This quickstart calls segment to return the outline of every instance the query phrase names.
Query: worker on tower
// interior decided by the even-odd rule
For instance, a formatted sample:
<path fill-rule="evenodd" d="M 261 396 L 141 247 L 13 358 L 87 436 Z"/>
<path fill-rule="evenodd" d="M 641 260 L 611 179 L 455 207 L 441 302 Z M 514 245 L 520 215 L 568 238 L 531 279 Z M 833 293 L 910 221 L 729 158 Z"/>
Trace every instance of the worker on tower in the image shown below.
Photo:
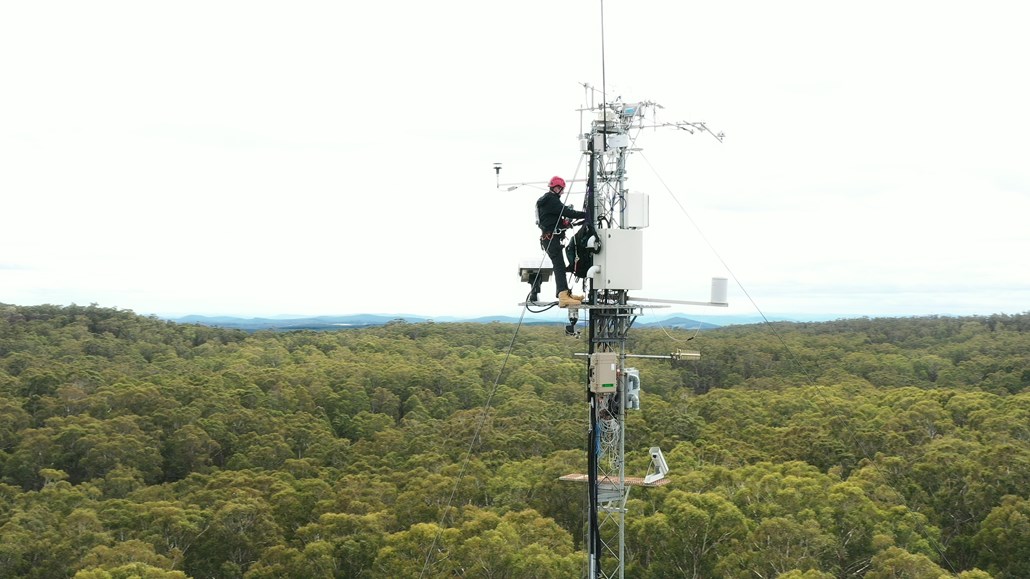
<path fill-rule="evenodd" d="M 565 188 L 565 180 L 556 175 L 549 181 L 549 191 L 536 201 L 537 223 L 541 230 L 540 245 L 551 259 L 556 287 L 556 295 L 560 307 L 579 306 L 582 302 L 583 296 L 572 295 L 569 290 L 566 274 L 567 271 L 562 243 L 567 229 L 572 226 L 571 219 L 586 219 L 586 213 L 562 204 L 560 197 Z"/>

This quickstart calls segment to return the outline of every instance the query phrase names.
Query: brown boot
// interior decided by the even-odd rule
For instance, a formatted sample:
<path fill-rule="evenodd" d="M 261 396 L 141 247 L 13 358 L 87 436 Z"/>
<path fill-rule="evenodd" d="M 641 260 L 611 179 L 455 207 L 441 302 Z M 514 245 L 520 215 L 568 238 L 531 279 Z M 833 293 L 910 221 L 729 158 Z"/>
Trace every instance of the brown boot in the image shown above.
<path fill-rule="evenodd" d="M 584 296 L 580 295 L 572 294 L 570 290 L 570 297 L 575 300 L 577 300 L 581 302 L 584 300 Z"/>
<path fill-rule="evenodd" d="M 566 308 L 572 306 L 579 306 L 581 303 L 581 299 L 576 299 L 572 296 L 568 290 L 564 290 L 558 294 L 558 300 L 560 308 Z"/>

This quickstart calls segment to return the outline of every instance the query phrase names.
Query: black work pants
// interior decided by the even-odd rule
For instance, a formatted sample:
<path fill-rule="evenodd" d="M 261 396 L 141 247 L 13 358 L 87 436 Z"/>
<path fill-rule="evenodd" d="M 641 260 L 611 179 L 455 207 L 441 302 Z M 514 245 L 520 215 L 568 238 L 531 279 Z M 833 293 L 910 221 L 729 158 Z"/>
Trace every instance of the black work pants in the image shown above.
<path fill-rule="evenodd" d="M 564 249 L 561 242 L 562 238 L 560 235 L 552 235 L 549 239 L 542 236 L 540 240 L 541 247 L 548 255 L 552 263 L 553 275 L 556 286 L 556 296 L 562 292 L 569 290 L 567 279 L 566 265 L 564 254 Z"/>

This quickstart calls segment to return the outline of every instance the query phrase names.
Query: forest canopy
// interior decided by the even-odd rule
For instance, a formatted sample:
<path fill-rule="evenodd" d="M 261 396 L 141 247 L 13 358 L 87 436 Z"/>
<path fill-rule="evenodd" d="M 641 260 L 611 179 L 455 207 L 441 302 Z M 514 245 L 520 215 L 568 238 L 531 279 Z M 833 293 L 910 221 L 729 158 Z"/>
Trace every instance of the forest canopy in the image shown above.
<path fill-rule="evenodd" d="M 560 475 L 585 471 L 586 411 L 584 341 L 563 337 L 560 327 L 524 326 L 509 324 L 390 323 L 376 328 L 256 333 L 177 323 L 98 306 L 0 306 L 0 576 L 37 578 L 506 577 L 578 577 L 584 573 L 585 487 L 557 480 Z M 627 474 L 644 475 L 650 446 L 661 446 L 670 466 L 669 485 L 632 492 L 628 506 L 626 576 L 751 578 L 894 577 L 1030 578 L 1030 314 L 974 317 L 883 318 L 728 327 L 698 333 L 668 329 L 633 329 L 629 351 L 649 355 L 698 348 L 700 361 L 632 360 L 641 373 L 642 407 L 627 416 Z"/>

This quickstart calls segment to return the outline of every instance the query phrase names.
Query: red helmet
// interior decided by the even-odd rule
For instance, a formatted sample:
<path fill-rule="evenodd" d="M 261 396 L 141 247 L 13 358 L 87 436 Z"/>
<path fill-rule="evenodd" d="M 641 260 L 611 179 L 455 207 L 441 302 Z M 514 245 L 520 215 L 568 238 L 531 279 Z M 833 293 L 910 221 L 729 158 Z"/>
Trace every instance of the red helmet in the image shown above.
<path fill-rule="evenodd" d="M 559 186 L 564 189 L 566 185 L 565 180 L 558 176 L 551 177 L 549 184 L 549 188 L 552 188 L 556 186 Z"/>

